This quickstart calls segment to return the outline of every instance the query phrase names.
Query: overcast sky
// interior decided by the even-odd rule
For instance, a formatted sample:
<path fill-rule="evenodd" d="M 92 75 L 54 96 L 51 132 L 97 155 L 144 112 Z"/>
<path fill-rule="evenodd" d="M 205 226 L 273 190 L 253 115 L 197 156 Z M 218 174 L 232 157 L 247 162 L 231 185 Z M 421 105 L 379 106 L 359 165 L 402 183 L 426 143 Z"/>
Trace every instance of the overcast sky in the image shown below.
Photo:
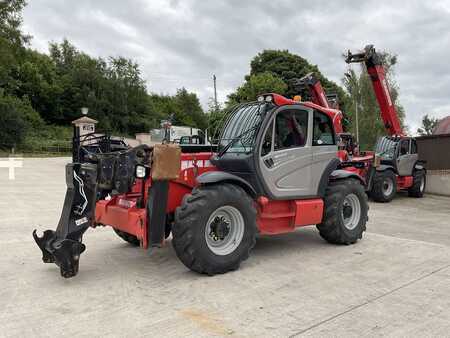
<path fill-rule="evenodd" d="M 400 99 L 405 108 L 407 122 L 411 130 L 416 131 L 425 112 L 440 118 L 450 114 L 450 1 L 359 1 L 315 1 L 285 0 L 259 1 L 231 0 L 227 1 L 187 0 L 129 0 L 125 1 L 103 0 L 32 0 L 24 12 L 24 30 L 33 36 L 32 47 L 47 53 L 49 40 L 59 42 L 65 37 L 80 49 L 92 55 L 104 57 L 122 55 L 140 63 L 149 91 L 160 93 L 173 93 L 182 86 L 197 93 L 204 107 L 213 95 L 212 74 L 217 74 L 219 100 L 224 101 L 227 95 L 243 82 L 244 75 L 249 72 L 249 62 L 257 53 L 265 49 L 287 49 L 306 58 L 312 63 L 317 64 L 325 76 L 341 84 L 342 75 L 348 69 L 341 56 L 346 49 L 360 49 L 369 43 L 398 55 L 397 80 L 400 87 Z"/>

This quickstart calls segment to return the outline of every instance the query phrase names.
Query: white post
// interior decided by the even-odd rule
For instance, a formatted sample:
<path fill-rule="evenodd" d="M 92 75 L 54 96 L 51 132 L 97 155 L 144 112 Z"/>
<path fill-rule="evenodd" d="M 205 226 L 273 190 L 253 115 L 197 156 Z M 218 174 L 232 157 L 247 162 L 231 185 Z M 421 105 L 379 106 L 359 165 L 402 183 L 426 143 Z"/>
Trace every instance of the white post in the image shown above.
<path fill-rule="evenodd" d="M 6 168 L 10 169 L 8 171 L 9 180 L 15 180 L 15 168 L 22 168 L 23 164 L 22 160 L 17 158 L 10 157 L 8 160 L 9 161 L 4 161 L 0 160 L 0 168 Z"/>

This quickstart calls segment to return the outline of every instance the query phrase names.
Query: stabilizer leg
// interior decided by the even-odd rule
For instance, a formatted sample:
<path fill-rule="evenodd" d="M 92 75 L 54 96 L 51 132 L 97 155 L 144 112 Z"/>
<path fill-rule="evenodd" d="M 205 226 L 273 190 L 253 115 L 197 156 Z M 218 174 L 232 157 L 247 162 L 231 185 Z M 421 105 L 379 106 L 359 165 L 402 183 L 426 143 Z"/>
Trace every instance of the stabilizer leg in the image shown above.
<path fill-rule="evenodd" d="M 82 234 L 93 224 L 96 199 L 97 177 L 97 165 L 88 163 L 71 163 L 66 166 L 66 178 L 67 190 L 65 198 L 64 205 L 56 231 L 50 230 L 44 231 L 43 236 L 39 237 L 34 229 L 33 233 L 33 237 L 42 252 L 42 259 L 44 263 L 54 263 L 60 267 L 61 276 L 67 278 L 75 276 L 78 272 L 80 254 L 85 251 L 86 247 L 81 242 Z"/>

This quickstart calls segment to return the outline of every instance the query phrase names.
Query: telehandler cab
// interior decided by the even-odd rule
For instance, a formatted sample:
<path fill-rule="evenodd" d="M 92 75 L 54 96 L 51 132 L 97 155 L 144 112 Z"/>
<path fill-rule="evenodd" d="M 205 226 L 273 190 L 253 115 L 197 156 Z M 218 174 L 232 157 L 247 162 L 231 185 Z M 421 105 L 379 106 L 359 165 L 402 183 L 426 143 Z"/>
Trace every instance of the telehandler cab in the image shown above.
<path fill-rule="evenodd" d="M 222 130 L 217 148 L 213 152 L 210 146 L 205 146 L 202 152 L 187 147 L 163 144 L 152 147 L 142 145 L 128 150 L 95 154 L 86 152 L 83 141 L 75 134 L 73 162 L 66 166 L 67 192 L 61 217 L 56 231 L 46 230 L 41 237 L 34 230 L 33 237 L 43 253 L 43 262 L 58 264 L 62 277 L 74 277 L 78 271 L 80 254 L 86 249 L 81 240 L 83 233 L 90 227 L 109 225 L 125 241 L 145 248 L 160 247 L 171 232 L 173 248 L 184 265 L 196 272 L 212 275 L 237 269 L 242 261 L 246 259 L 255 244 L 257 234 L 277 234 L 290 232 L 301 226 L 316 224 L 321 236 L 332 244 L 352 244 L 361 238 L 366 228 L 368 205 L 362 178 L 355 173 L 341 169 L 342 164 L 337 155 L 337 140 L 333 123 L 335 113 L 311 102 L 299 102 L 274 94 L 265 94 L 255 102 L 238 106 L 229 115 Z"/>

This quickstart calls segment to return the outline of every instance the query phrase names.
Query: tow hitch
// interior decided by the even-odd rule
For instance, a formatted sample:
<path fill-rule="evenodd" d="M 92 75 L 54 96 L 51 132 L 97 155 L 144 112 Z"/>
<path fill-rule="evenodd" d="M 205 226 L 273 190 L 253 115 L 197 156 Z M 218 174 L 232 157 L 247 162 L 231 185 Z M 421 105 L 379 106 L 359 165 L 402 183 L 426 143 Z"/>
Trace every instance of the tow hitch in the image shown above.
<path fill-rule="evenodd" d="M 66 165 L 66 181 L 67 189 L 63 209 L 56 231 L 50 230 L 46 230 L 40 238 L 34 229 L 33 236 L 42 253 L 42 259 L 44 263 L 54 263 L 60 267 L 60 272 L 62 277 L 69 278 L 75 276 L 78 272 L 80 255 L 85 251 L 85 245 L 81 243 L 83 233 L 92 225 L 94 216 L 97 188 L 97 165 L 90 163 L 71 163 Z"/>

